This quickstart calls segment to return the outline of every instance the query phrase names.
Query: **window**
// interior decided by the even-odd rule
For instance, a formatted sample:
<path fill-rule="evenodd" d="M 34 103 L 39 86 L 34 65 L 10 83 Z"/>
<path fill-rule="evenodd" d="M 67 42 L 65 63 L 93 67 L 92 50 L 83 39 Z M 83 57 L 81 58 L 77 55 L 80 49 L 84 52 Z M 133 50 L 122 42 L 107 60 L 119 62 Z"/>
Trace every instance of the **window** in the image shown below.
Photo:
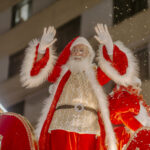
<path fill-rule="evenodd" d="M 13 10 L 12 15 L 12 27 L 16 26 L 15 25 L 27 20 L 29 17 L 31 13 L 31 5 L 32 1 L 30 0 L 22 0 L 22 1 L 13 7 L 12 12 Z"/>
<path fill-rule="evenodd" d="M 136 56 L 138 60 L 139 64 L 140 74 L 140 78 L 141 80 L 145 80 L 149 79 L 149 53 L 147 48 L 145 48 L 141 50 L 136 53 Z"/>
<path fill-rule="evenodd" d="M 19 73 L 20 71 L 22 62 L 24 58 L 24 50 L 22 50 L 14 54 L 9 57 L 9 67 L 8 76 L 9 78 Z"/>
<path fill-rule="evenodd" d="M 9 112 L 13 112 L 18 113 L 22 115 L 24 115 L 24 107 L 25 101 L 22 101 L 12 106 L 7 109 Z"/>
<path fill-rule="evenodd" d="M 57 29 L 57 35 L 56 35 L 58 40 L 57 40 L 56 44 L 56 48 L 58 53 L 61 52 L 68 42 L 69 42 L 76 37 L 79 36 L 80 32 L 80 22 L 81 18 L 80 16 L 76 18 L 65 24 Z"/>
<path fill-rule="evenodd" d="M 132 16 L 137 13 L 143 10 L 148 8 L 148 1 L 146 0 L 114 0 L 113 3 L 114 14 L 113 15 L 113 23 L 115 24 L 119 23 L 125 19 Z"/>

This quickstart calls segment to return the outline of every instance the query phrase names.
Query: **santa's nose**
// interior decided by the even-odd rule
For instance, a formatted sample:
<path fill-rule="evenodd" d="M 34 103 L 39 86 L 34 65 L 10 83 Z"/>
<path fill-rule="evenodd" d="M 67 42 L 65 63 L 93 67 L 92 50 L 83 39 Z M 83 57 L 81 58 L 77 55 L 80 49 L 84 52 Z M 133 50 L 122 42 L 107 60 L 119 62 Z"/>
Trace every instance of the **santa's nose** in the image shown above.
<path fill-rule="evenodd" d="M 79 56 L 80 54 L 79 50 L 77 53 L 76 51 L 76 55 Z"/>

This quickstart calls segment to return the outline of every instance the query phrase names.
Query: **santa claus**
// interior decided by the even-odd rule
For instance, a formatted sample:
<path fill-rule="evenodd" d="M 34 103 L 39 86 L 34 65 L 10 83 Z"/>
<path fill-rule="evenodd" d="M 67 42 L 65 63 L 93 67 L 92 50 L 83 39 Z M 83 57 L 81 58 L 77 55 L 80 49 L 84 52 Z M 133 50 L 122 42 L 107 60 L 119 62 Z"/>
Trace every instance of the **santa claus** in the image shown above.
<path fill-rule="evenodd" d="M 95 56 L 95 53 L 87 40 L 82 37 L 78 37 L 72 40 L 64 49 L 57 60 L 53 49 L 53 45 L 56 40 L 55 36 L 56 32 L 54 27 L 45 28 L 43 35 L 40 41 L 34 39 L 29 45 L 29 47 L 26 51 L 26 55 L 22 66 L 21 75 L 21 80 L 24 86 L 28 88 L 35 87 L 41 84 L 47 79 L 52 83 L 49 88 L 50 96 L 44 106 L 37 128 L 37 133 L 39 137 L 39 144 L 40 150 L 61 150 L 59 149 L 68 150 L 98 150 L 100 149 L 117 150 L 115 135 L 111 124 L 109 112 L 109 108 L 107 104 L 107 99 L 103 90 L 102 86 L 112 80 L 119 84 L 126 86 L 129 85 L 134 85 L 134 78 L 136 75 L 136 65 L 134 57 L 130 51 L 125 46 L 119 42 L 113 44 L 113 42 L 109 33 L 106 25 L 101 24 L 97 24 L 95 30 L 97 34 L 95 37 L 98 42 L 102 45 L 98 51 L 99 55 L 98 60 L 99 60 L 98 67 L 92 63 Z"/>

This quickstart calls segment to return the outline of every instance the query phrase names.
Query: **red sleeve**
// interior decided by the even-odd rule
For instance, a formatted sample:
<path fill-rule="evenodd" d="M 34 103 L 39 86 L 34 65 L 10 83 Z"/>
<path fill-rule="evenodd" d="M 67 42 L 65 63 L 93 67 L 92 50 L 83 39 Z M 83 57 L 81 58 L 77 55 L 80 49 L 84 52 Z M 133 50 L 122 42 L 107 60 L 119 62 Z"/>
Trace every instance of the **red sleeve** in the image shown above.
<path fill-rule="evenodd" d="M 129 93 L 130 92 L 124 91 L 118 91 L 113 94 L 113 96 L 109 96 L 109 99 L 110 117 L 113 124 L 123 124 L 129 128 L 133 130 L 135 130 L 142 126 L 138 120 L 136 120 L 134 116 L 138 114 L 140 109 L 140 107 L 139 100 L 137 96 Z"/>
<path fill-rule="evenodd" d="M 45 53 L 43 57 L 38 61 L 37 60 L 38 53 L 39 43 L 36 47 L 35 56 L 32 69 L 31 70 L 30 75 L 33 76 L 37 75 L 40 71 L 41 69 L 45 67 L 49 59 L 49 48 L 47 48 Z"/>
<path fill-rule="evenodd" d="M 97 70 L 97 79 L 100 84 L 100 85 L 104 86 L 103 85 L 107 84 L 110 80 L 110 78 L 102 71 L 100 67 L 98 67 Z"/>
<path fill-rule="evenodd" d="M 113 55 L 113 60 L 111 60 L 107 52 L 106 46 L 103 46 L 103 55 L 106 60 L 110 62 L 111 62 L 112 67 L 113 67 L 121 74 L 119 75 L 123 75 L 125 74 L 128 67 L 128 60 L 126 54 L 122 51 L 115 45 L 114 44 Z"/>
<path fill-rule="evenodd" d="M 62 70 L 60 66 L 56 65 L 55 64 L 55 68 L 54 66 L 52 73 L 48 76 L 48 81 L 54 83 L 60 75 L 61 71 Z"/>

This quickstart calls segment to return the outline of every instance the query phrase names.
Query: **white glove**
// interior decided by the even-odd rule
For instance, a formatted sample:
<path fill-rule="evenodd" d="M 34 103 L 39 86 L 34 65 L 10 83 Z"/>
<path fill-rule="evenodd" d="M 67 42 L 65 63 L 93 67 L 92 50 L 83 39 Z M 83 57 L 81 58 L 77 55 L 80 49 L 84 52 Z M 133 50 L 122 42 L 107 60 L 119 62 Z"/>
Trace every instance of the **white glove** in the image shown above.
<path fill-rule="evenodd" d="M 111 55 L 113 54 L 113 43 L 112 39 L 110 35 L 106 24 L 105 25 L 101 24 L 97 24 L 95 27 L 95 32 L 96 30 L 97 35 L 94 36 L 97 41 L 101 44 L 104 44 L 106 46 L 108 54 Z"/>
<path fill-rule="evenodd" d="M 57 39 L 55 38 L 54 38 L 56 34 L 56 31 L 54 27 L 50 26 L 48 28 L 44 28 L 44 30 L 40 43 L 39 47 L 39 51 L 37 51 L 41 54 L 44 54 L 46 50 L 46 48 L 51 46 L 55 43 Z"/>

